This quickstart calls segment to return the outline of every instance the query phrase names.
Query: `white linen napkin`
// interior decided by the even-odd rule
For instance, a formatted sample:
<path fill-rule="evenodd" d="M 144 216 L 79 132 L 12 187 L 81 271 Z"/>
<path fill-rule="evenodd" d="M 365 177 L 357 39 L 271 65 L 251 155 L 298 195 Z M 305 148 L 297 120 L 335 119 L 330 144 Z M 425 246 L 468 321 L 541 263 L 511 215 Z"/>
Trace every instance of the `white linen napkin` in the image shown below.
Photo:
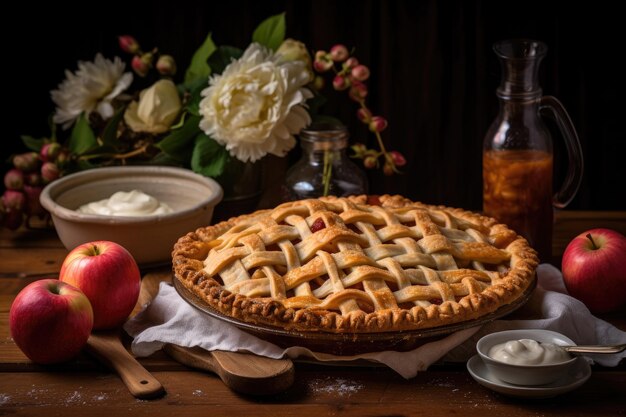
<path fill-rule="evenodd" d="M 564 334 L 579 344 L 609 344 L 626 343 L 626 334 L 608 323 L 593 316 L 581 302 L 567 295 L 560 271 L 551 265 L 543 264 L 538 267 L 538 287 L 526 305 L 520 309 L 517 315 L 531 318 L 522 320 L 498 320 L 484 325 L 456 332 L 439 340 L 425 344 L 411 351 L 405 352 L 386 351 L 349 356 L 339 356 L 315 352 L 303 347 L 291 347 L 284 349 L 249 334 L 229 324 L 201 313 L 182 299 L 171 285 L 162 282 L 157 296 L 145 309 L 125 324 L 124 328 L 134 339 L 131 347 L 134 354 L 139 357 L 148 356 L 160 349 L 167 343 L 188 347 L 198 346 L 210 351 L 215 350 L 248 352 L 272 358 L 288 358 L 308 357 L 320 361 L 351 361 L 363 359 L 385 364 L 405 378 L 411 378 L 442 358 L 446 361 L 463 362 L 475 353 L 475 342 L 485 334 L 508 329 L 531 328 L 549 329 Z M 592 358 L 603 366 L 616 366 L 626 356 L 626 352 L 613 355 L 596 355 Z"/>

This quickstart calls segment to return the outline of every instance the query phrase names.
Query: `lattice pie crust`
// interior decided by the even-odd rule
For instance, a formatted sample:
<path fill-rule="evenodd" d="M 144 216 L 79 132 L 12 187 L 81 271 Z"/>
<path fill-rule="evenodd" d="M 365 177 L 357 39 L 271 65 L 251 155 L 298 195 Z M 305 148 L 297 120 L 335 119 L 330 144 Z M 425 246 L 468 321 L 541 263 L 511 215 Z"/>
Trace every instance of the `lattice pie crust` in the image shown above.
<path fill-rule="evenodd" d="M 274 326 L 289 330 L 364 333 L 431 328 L 476 319 L 516 300 L 533 282 L 538 259 L 535 252 L 522 237 L 493 219 L 459 209 L 425 205 L 397 196 L 384 196 L 368 201 L 366 196 L 345 198 L 324 198 L 287 203 L 270 210 L 260 211 L 195 231 L 179 239 L 173 250 L 173 266 L 176 278 L 211 307 L 226 315 L 249 323 Z"/>

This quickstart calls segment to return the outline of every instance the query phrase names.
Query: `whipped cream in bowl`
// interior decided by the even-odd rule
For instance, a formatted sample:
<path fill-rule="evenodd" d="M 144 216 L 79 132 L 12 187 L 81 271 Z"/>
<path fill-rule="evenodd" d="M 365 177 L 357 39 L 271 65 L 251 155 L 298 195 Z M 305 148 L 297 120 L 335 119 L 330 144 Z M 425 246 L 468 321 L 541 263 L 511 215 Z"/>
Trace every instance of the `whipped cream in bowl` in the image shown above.
<path fill-rule="evenodd" d="M 50 212 L 57 233 L 66 248 L 70 250 L 82 243 L 100 240 L 114 241 L 127 249 L 142 268 L 170 264 L 172 250 L 178 239 L 186 234 L 211 223 L 214 208 L 222 199 L 223 191 L 220 185 L 212 179 L 182 168 L 162 166 L 117 166 L 90 169 L 64 176 L 46 186 L 42 192 L 40 200 L 44 208 Z"/>
<path fill-rule="evenodd" d="M 476 346 L 478 354 L 492 375 L 507 383 L 526 386 L 535 386 L 549 384 L 558 380 L 564 376 L 577 359 L 559 346 L 568 346 L 577 345 L 572 340 L 559 333 L 541 329 L 506 330 L 481 337 Z"/>
<path fill-rule="evenodd" d="M 521 339 L 517 340 L 512 340 L 494 345 L 489 349 L 488 354 L 492 359 L 509 364 L 520 365 L 552 365 L 570 360 L 572 357 L 567 351 L 555 344 L 551 343 L 542 343 L 532 339 Z"/>
<path fill-rule="evenodd" d="M 103 199 L 87 203 L 80 206 L 77 211 L 84 214 L 92 214 L 110 216 L 143 216 L 172 213 L 173 211 L 168 204 L 161 202 L 151 195 L 147 194 L 140 190 L 136 189 L 128 192 L 122 191 L 115 192 L 108 198 Z"/>

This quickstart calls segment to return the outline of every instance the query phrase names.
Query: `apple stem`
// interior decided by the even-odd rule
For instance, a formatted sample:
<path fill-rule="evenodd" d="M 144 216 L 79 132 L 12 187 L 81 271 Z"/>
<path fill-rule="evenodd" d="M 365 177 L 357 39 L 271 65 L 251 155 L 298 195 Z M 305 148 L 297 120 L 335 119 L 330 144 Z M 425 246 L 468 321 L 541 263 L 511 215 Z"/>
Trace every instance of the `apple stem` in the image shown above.
<path fill-rule="evenodd" d="M 96 245 L 92 245 L 90 249 L 91 249 L 91 253 L 89 253 L 93 256 L 96 256 L 100 254 L 100 248 Z"/>
<path fill-rule="evenodd" d="M 591 233 L 589 233 L 585 236 L 591 241 L 593 251 L 594 250 L 597 250 L 598 248 L 595 242 L 592 237 Z"/>

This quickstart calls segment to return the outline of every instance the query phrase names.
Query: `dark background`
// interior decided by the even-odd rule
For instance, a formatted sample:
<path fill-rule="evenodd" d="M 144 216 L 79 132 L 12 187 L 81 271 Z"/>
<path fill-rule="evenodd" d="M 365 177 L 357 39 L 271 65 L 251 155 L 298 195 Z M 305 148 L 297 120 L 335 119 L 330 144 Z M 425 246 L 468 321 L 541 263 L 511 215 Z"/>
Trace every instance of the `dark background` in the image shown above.
<path fill-rule="evenodd" d="M 409 160 L 403 175 L 386 178 L 379 172 L 368 172 L 372 193 L 398 193 L 426 202 L 480 210 L 482 197 L 481 158 L 483 138 L 498 109 L 495 93 L 501 70 L 490 46 L 500 39 L 525 37 L 544 41 L 550 49 L 540 71 L 543 93 L 558 97 L 568 110 L 581 139 L 586 165 L 582 186 L 570 209 L 626 210 L 626 141 L 624 91 L 625 22 L 612 1 L 551 2 L 547 1 L 252 1 L 233 0 L 197 2 L 172 0 L 137 3 L 128 1 L 84 2 L 74 5 L 14 3 L 11 14 L 4 13 L 3 35 L 5 110 L 2 161 L 12 153 L 23 151 L 19 135 L 43 136 L 48 134 L 47 117 L 54 109 L 48 93 L 64 79 L 64 69 L 75 71 L 77 60 L 92 60 L 98 51 L 110 58 L 116 55 L 127 58 L 118 48 L 117 35 L 133 34 L 146 50 L 153 45 L 177 58 L 181 77 L 194 51 L 211 31 L 216 45 L 248 46 L 253 29 L 266 17 L 286 11 L 287 35 L 305 42 L 310 49 L 327 49 L 340 42 L 356 49 L 356 57 L 372 69 L 368 102 L 373 110 L 389 119 L 389 128 L 383 135 L 389 149 L 400 150 Z M 353 140 L 373 142 L 374 138 L 355 120 L 355 105 L 344 95 L 327 94 L 330 101 L 324 112 L 337 116 L 350 127 Z M 560 137 L 554 135 L 558 182 L 565 156 Z"/>

